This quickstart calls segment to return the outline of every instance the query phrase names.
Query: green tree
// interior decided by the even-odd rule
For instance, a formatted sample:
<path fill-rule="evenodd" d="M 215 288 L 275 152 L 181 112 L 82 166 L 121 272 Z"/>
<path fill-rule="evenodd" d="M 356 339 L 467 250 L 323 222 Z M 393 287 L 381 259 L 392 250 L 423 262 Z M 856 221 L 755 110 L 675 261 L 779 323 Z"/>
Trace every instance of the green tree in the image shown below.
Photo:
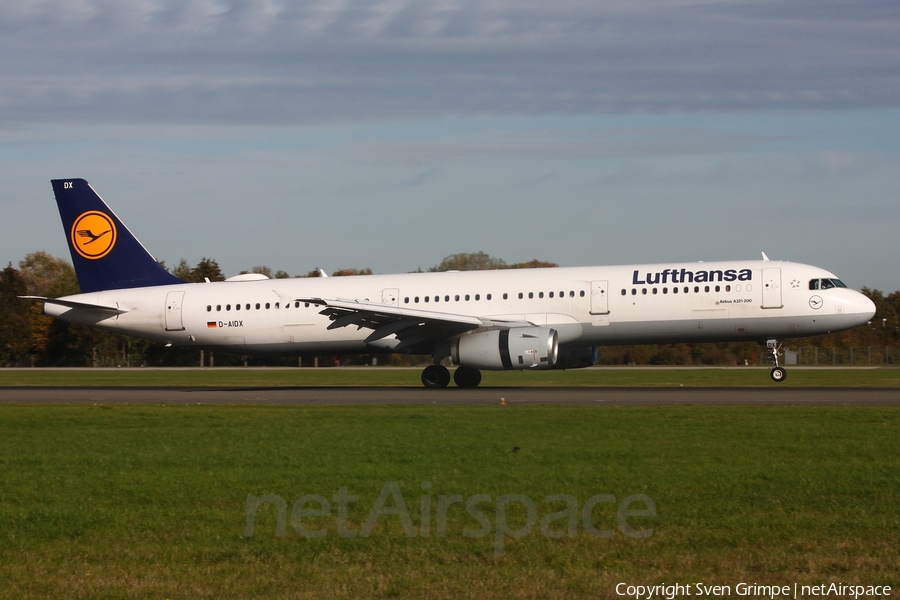
<path fill-rule="evenodd" d="M 55 297 L 76 294 L 80 291 L 74 269 L 68 261 L 53 256 L 45 251 L 40 251 L 27 254 L 19 264 L 19 269 L 26 282 L 28 295 Z"/>
<path fill-rule="evenodd" d="M 11 263 L 0 272 L 0 333 L 0 365 L 10 364 L 24 357 L 30 349 L 31 342 L 30 327 L 30 317 L 31 303 L 17 297 L 28 293 L 26 281 L 19 270 L 15 269 Z"/>
<path fill-rule="evenodd" d="M 335 272 L 331 275 L 336 277 L 343 276 L 371 275 L 373 275 L 372 270 L 369 268 L 359 269 L 352 268 L 348 269 L 341 269 Z"/>
<path fill-rule="evenodd" d="M 546 261 L 542 261 L 537 259 L 533 259 L 533 260 L 526 262 L 510 264 L 507 268 L 513 269 L 536 268 L 551 268 L 560 267 L 557 263 Z"/>
<path fill-rule="evenodd" d="M 544 268 L 559 267 L 557 263 L 543 261 L 536 259 L 526 262 L 507 264 L 504 260 L 493 257 L 484 252 L 452 254 L 444 258 L 441 263 L 429 269 L 430 272 L 486 270 L 535 268 Z"/>
<path fill-rule="evenodd" d="M 429 272 L 463 271 L 478 270 L 487 270 L 502 269 L 507 267 L 506 263 L 501 259 L 495 258 L 482 251 L 471 253 L 461 253 L 449 255 L 443 259 L 441 263 L 429 269 Z"/>
<path fill-rule="evenodd" d="M 212 281 L 223 281 L 225 278 L 219 266 L 215 260 L 204 257 L 190 273 L 189 277 L 185 280 L 192 282 L 196 282 L 201 283 L 207 280 Z"/>
<path fill-rule="evenodd" d="M 192 270 L 186 259 L 182 258 L 174 269 L 173 274 L 177 277 L 183 280 L 187 281 L 190 279 Z"/>

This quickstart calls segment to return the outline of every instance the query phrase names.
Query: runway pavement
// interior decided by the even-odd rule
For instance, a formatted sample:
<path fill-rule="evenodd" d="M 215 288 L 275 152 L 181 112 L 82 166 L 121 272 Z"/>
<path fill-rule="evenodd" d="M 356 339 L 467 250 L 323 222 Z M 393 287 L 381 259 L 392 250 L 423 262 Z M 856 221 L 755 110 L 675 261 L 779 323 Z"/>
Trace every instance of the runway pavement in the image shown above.
<path fill-rule="evenodd" d="M 414 387 L 388 387 L 366 388 L 331 387 L 208 388 L 198 387 L 137 388 L 127 387 L 1 387 L 0 403 L 193 404 L 311 404 L 332 405 L 355 404 L 499 404 L 501 400 L 508 404 L 615 405 L 736 404 L 754 405 L 797 404 L 900 405 L 900 388 L 662 388 L 488 387 L 469 390 L 452 387 L 440 391 Z"/>

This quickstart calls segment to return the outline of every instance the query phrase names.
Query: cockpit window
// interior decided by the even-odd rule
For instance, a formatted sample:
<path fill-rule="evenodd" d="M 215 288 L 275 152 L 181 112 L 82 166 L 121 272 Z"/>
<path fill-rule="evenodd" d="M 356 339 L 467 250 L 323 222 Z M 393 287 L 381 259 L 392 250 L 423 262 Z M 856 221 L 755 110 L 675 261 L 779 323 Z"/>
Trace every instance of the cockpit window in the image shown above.
<path fill-rule="evenodd" d="M 834 288 L 845 288 L 847 287 L 841 280 L 837 279 L 824 278 L 822 279 L 814 279 L 809 281 L 809 290 L 822 290 Z"/>

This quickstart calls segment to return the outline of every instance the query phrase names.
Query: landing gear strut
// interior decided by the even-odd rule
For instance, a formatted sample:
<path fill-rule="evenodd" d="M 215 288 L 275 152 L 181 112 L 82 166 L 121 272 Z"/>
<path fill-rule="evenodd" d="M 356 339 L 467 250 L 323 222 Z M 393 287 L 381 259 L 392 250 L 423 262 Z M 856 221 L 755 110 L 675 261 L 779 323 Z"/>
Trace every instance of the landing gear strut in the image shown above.
<path fill-rule="evenodd" d="M 784 381 L 787 375 L 786 371 L 783 367 L 779 366 L 778 359 L 778 353 L 781 347 L 778 343 L 776 339 L 767 340 L 767 347 L 770 357 L 770 359 L 774 365 L 770 373 L 772 380 L 779 383 Z"/>
<path fill-rule="evenodd" d="M 444 366 L 438 364 L 428 366 L 423 370 L 421 378 L 423 384 L 426 388 L 433 389 L 438 389 L 447 387 L 451 379 L 450 371 Z"/>

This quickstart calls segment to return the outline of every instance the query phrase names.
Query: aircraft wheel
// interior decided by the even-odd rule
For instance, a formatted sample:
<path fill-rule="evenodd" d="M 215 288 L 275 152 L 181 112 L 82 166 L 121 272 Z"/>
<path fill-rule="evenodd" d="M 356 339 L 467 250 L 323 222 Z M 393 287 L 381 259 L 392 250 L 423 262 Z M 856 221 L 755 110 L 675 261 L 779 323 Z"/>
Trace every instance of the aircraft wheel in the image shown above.
<path fill-rule="evenodd" d="M 439 389 L 447 387 L 450 381 L 451 377 L 449 370 L 445 367 L 441 365 L 430 365 L 423 370 L 421 378 L 423 384 L 426 388 L 433 389 Z"/>
<path fill-rule="evenodd" d="M 474 368 L 461 366 L 456 369 L 453 379 L 458 387 L 463 388 L 475 388 L 480 384 L 482 377 L 480 370 Z"/>
<path fill-rule="evenodd" d="M 787 373 L 785 369 L 781 367 L 776 367 L 771 370 L 770 375 L 773 381 L 778 382 L 783 382 L 786 378 Z"/>

